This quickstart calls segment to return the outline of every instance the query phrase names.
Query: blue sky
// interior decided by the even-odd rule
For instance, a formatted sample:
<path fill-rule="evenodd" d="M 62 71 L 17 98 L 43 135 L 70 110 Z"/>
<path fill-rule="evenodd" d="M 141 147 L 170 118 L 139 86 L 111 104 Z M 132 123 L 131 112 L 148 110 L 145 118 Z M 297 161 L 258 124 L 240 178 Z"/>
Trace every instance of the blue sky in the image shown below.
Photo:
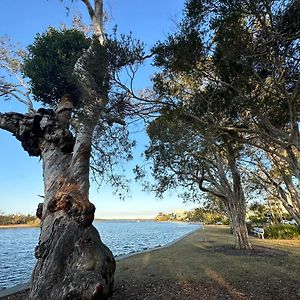
<path fill-rule="evenodd" d="M 7 213 L 34 213 L 38 204 L 42 200 L 36 195 L 43 195 L 42 165 L 38 158 L 29 157 L 22 149 L 20 144 L 8 133 L 0 130 L 0 211 Z M 184 0 L 165 0 L 161 1 L 155 0 L 150 1 L 140 0 L 106 0 L 105 5 L 109 19 L 109 28 L 117 24 L 119 33 L 126 33 L 133 32 L 134 37 L 139 38 L 150 48 L 158 39 L 163 40 L 169 32 L 175 29 L 176 22 L 180 20 Z M 79 12 L 86 18 L 85 9 L 80 2 L 72 4 L 69 16 L 65 13 L 64 4 L 57 0 L 0 0 L 0 35 L 7 35 L 24 47 L 31 43 L 36 33 L 45 31 L 48 26 L 58 27 L 61 23 L 70 24 L 72 19 L 72 13 Z M 120 218 L 153 217 L 160 211 L 168 212 L 180 208 L 188 210 L 196 206 L 195 204 L 183 204 L 181 200 L 177 198 L 176 192 L 171 192 L 160 200 L 156 199 L 153 194 L 143 192 L 139 184 L 131 183 L 131 197 L 122 202 L 112 192 L 110 186 L 104 186 L 99 190 L 92 184 L 90 195 L 90 200 L 97 206 L 96 217 L 101 218 Z M 15 102 L 5 102 L 0 98 L 0 112 L 16 111 L 24 112 L 23 106 Z M 138 147 L 135 152 L 138 161 L 139 153 L 144 149 L 146 138 L 144 134 L 138 134 Z M 137 83 L 141 86 L 148 86 L 150 73 L 146 69 Z M 72 2 L 68 0 L 66 4 Z"/>

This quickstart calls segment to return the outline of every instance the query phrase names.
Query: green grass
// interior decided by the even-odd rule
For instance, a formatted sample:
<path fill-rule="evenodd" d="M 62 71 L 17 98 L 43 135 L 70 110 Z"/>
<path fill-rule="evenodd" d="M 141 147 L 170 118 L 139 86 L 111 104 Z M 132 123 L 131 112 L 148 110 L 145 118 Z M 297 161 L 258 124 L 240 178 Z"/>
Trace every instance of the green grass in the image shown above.
<path fill-rule="evenodd" d="M 233 297 L 233 299 L 300 299 L 300 240 L 262 240 L 255 238 L 250 238 L 255 249 L 253 252 L 247 251 L 234 250 L 233 236 L 229 232 L 229 228 L 224 226 L 206 226 L 204 230 L 199 230 L 190 236 L 170 247 L 156 251 L 140 254 L 117 262 L 116 282 L 127 282 L 129 286 L 131 282 L 138 282 L 142 283 L 154 281 L 170 281 L 175 283 L 186 282 L 202 285 L 207 284 L 212 284 L 217 288 L 225 292 L 224 297 Z M 215 298 L 206 295 L 210 300 Z M 285 298 L 288 294 L 290 298 Z"/>

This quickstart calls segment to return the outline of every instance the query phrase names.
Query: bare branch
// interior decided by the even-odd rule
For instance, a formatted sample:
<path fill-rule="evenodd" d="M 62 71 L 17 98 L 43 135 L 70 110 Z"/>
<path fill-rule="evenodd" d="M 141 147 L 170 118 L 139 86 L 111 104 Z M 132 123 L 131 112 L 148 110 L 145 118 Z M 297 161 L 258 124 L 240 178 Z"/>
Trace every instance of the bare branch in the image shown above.
<path fill-rule="evenodd" d="M 93 19 L 94 15 L 95 15 L 94 10 L 89 0 L 81 0 L 86 6 L 91 19 Z"/>

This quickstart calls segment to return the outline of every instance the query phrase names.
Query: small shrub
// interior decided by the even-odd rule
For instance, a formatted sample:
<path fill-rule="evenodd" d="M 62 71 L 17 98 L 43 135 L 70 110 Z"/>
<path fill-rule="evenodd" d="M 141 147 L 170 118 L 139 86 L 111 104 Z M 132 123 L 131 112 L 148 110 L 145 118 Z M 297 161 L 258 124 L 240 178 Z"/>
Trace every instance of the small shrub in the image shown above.
<path fill-rule="evenodd" d="M 254 224 L 256 226 L 261 226 L 267 222 L 267 218 L 265 217 L 250 216 L 249 219 L 253 225 Z"/>
<path fill-rule="evenodd" d="M 225 219 L 224 221 L 223 219 L 223 225 L 229 225 L 230 223 L 229 219 Z"/>
<path fill-rule="evenodd" d="M 265 228 L 265 238 L 272 239 L 296 239 L 300 238 L 300 228 L 299 224 L 298 226 L 282 224 L 277 224 L 279 225 L 272 225 Z"/>

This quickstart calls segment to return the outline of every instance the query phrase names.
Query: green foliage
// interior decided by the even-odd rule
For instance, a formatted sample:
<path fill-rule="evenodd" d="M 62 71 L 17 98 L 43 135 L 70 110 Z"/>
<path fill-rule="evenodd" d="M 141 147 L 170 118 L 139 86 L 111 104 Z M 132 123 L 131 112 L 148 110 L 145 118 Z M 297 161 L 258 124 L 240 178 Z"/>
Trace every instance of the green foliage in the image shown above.
<path fill-rule="evenodd" d="M 104 87 L 108 92 L 108 82 L 113 78 L 115 73 L 120 71 L 122 68 L 142 62 L 144 53 L 144 45 L 138 40 L 133 39 L 131 35 L 122 35 L 118 37 L 115 29 L 112 35 L 107 35 L 105 46 L 101 46 L 97 39 L 89 38 L 84 35 L 84 33 L 75 29 L 64 29 L 60 30 L 50 27 L 45 33 L 36 35 L 35 39 L 32 45 L 28 46 L 29 55 L 25 60 L 24 68 L 23 69 L 25 76 L 29 77 L 33 93 L 36 100 L 51 106 L 54 106 L 61 97 L 66 94 L 70 94 L 75 102 L 78 102 L 80 95 L 80 83 L 74 73 L 74 66 L 78 59 L 82 57 L 81 63 L 86 70 L 88 70 L 91 82 L 95 84 L 97 89 L 101 90 Z M 86 55 L 86 50 L 91 46 L 90 53 Z"/>
<path fill-rule="evenodd" d="M 176 116 L 176 114 L 170 113 L 170 114 L 162 116 L 151 122 L 147 129 L 147 132 L 151 140 L 151 143 L 145 153 L 146 159 L 153 160 L 153 174 L 159 183 L 155 188 L 158 196 L 168 189 L 175 187 L 179 184 L 178 179 L 183 181 L 184 180 L 183 176 L 172 176 L 173 173 L 168 166 L 170 166 L 174 160 L 178 160 L 186 154 L 187 156 L 186 160 L 189 160 L 188 155 L 189 146 L 194 140 L 190 140 L 190 135 L 188 134 L 189 128 L 180 126 L 180 121 Z M 176 170 L 181 168 L 178 163 Z M 183 130 L 179 130 L 180 127 Z"/>
<path fill-rule="evenodd" d="M 138 39 L 134 39 L 131 33 L 128 35 L 121 34 L 119 37 L 117 34 L 117 27 L 115 27 L 112 34 L 107 36 L 106 37 L 107 60 L 109 64 L 110 72 L 113 73 L 123 68 L 124 67 L 136 64 L 139 64 L 143 62 L 144 50 L 144 44 Z"/>
<path fill-rule="evenodd" d="M 72 29 L 64 29 L 60 31 L 50 27 L 44 34 L 37 34 L 32 45 L 28 46 L 29 56 L 25 59 L 24 68 L 24 74 L 29 77 L 34 97 L 36 101 L 40 101 L 50 106 L 55 106 L 64 94 L 70 94 L 75 104 L 79 101 L 80 95 L 80 91 L 73 73 L 74 66 L 78 59 L 82 54 L 84 50 L 88 48 L 91 43 L 91 39 L 85 37 L 82 32 Z"/>
<path fill-rule="evenodd" d="M 168 221 L 174 221 L 174 217 L 173 219 L 172 214 L 166 214 L 162 212 L 160 212 L 155 218 L 156 221 L 161 221 L 159 222 Z"/>
<path fill-rule="evenodd" d="M 295 86 L 299 73 L 298 55 L 299 51 L 299 1 L 274 1 L 270 2 L 261 0 L 239 1 L 225 1 L 187 0 L 186 4 L 185 15 L 176 33 L 170 35 L 164 43 L 159 43 L 154 50 L 156 65 L 162 68 L 162 72 L 153 79 L 156 91 L 170 99 L 176 98 L 188 103 L 187 107 L 193 109 L 193 113 L 199 116 L 224 125 L 249 126 L 252 117 L 262 113 L 269 117 L 277 127 L 283 128 L 289 120 L 289 111 L 286 93 L 291 91 Z M 183 77 L 186 84 L 179 84 Z"/>
<path fill-rule="evenodd" d="M 155 65 L 158 66 L 171 69 L 174 71 L 184 71 L 189 72 L 195 65 L 202 56 L 203 49 L 201 41 L 199 34 L 196 30 L 192 30 L 189 32 L 187 32 L 183 35 L 169 36 L 167 42 L 163 43 L 158 43 L 153 50 L 153 52 L 159 54 L 155 58 Z"/>
<path fill-rule="evenodd" d="M 266 206 L 263 204 L 257 202 L 250 205 L 249 210 L 254 214 L 248 217 L 251 223 L 257 225 L 261 226 L 267 222 L 267 214 L 268 210 Z"/>
<path fill-rule="evenodd" d="M 282 34 L 292 34 L 296 33 L 300 31 L 300 21 L 299 23 L 300 17 L 300 2 L 297 0 L 292 0 L 294 1 L 289 1 L 289 2 L 285 10 L 283 10 L 280 12 L 277 24 L 277 30 Z"/>
<path fill-rule="evenodd" d="M 222 222 L 223 224 L 228 223 L 228 218 L 223 214 L 216 210 L 209 209 L 202 207 L 201 207 L 193 210 L 188 213 L 188 217 L 189 221 L 198 222 L 202 222 L 206 224 L 215 224 L 218 222 Z"/>
<path fill-rule="evenodd" d="M 219 212 L 219 211 L 212 209 L 203 207 L 199 207 L 178 216 L 176 213 L 165 213 L 161 212 L 156 216 L 155 220 L 160 221 L 178 221 L 197 222 L 201 222 L 207 224 L 216 224 L 217 222 L 221 222 L 224 224 L 229 224 L 228 219 L 224 214 Z"/>
<path fill-rule="evenodd" d="M 279 225 L 274 225 L 264 228 L 265 232 L 265 238 L 272 239 L 296 239 L 300 238 L 300 226 L 277 224 Z"/>
<path fill-rule="evenodd" d="M 266 223 L 267 222 L 267 218 L 264 216 L 265 217 L 257 216 L 250 216 L 249 219 L 252 224 L 261 225 Z"/>

